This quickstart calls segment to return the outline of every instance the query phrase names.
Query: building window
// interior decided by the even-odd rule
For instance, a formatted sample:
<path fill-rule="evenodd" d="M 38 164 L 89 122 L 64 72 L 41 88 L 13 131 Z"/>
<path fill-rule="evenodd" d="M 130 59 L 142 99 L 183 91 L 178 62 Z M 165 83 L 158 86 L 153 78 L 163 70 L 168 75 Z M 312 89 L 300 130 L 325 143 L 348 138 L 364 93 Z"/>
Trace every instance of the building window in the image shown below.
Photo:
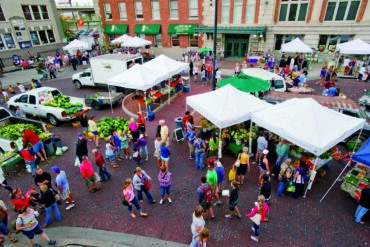
<path fill-rule="evenodd" d="M 6 49 L 5 45 L 1 36 L 0 37 L 0 50 L 2 50 Z"/>
<path fill-rule="evenodd" d="M 224 23 L 229 23 L 230 6 L 230 0 L 224 0 L 222 1 L 222 5 L 221 22 Z"/>
<path fill-rule="evenodd" d="M 330 52 L 335 52 L 336 45 L 338 44 L 347 42 L 353 39 L 353 36 L 349 35 L 320 35 L 319 40 L 318 48 L 320 52 L 327 50 L 332 51 Z"/>
<path fill-rule="evenodd" d="M 121 20 L 127 20 L 127 19 L 126 3 L 124 2 L 119 2 L 118 5 L 120 17 Z"/>
<path fill-rule="evenodd" d="M 143 15 L 142 2 L 141 0 L 136 0 L 135 3 L 135 7 L 136 19 L 143 19 Z"/>
<path fill-rule="evenodd" d="M 6 21 L 6 19 L 3 11 L 1 5 L 0 7 L 0 21 Z"/>
<path fill-rule="evenodd" d="M 282 0 L 282 2 L 280 6 L 279 21 L 305 21 L 308 7 L 308 0 Z"/>
<path fill-rule="evenodd" d="M 171 40 L 172 46 L 179 46 L 180 44 L 179 39 L 179 35 L 175 34 L 172 34 L 171 36 Z"/>
<path fill-rule="evenodd" d="M 40 5 L 41 14 L 43 19 L 49 19 L 49 17 L 46 5 Z"/>
<path fill-rule="evenodd" d="M 160 20 L 160 9 L 159 0 L 153 0 L 151 1 L 152 15 L 152 19 L 155 20 Z"/>
<path fill-rule="evenodd" d="M 108 37 L 109 41 L 111 41 L 115 39 L 116 37 L 116 35 L 114 34 L 109 34 Z"/>
<path fill-rule="evenodd" d="M 12 49 L 16 48 L 16 46 L 14 42 L 14 40 L 11 34 L 12 33 L 5 33 L 7 34 L 3 34 L 3 36 L 6 46 L 8 49 Z"/>
<path fill-rule="evenodd" d="M 32 31 L 30 32 L 31 40 L 34 46 L 36 45 L 40 45 L 40 41 L 36 31 Z"/>
<path fill-rule="evenodd" d="M 55 42 L 55 38 L 54 34 L 52 30 L 47 30 L 47 35 L 50 43 L 54 43 Z"/>
<path fill-rule="evenodd" d="M 157 34 L 155 37 L 155 43 L 157 47 L 162 47 L 162 34 Z"/>
<path fill-rule="evenodd" d="M 190 0 L 188 1 L 189 15 L 189 19 L 198 19 L 198 0 Z"/>
<path fill-rule="evenodd" d="M 111 6 L 110 3 L 104 3 L 105 19 L 108 20 L 112 20 Z"/>
<path fill-rule="evenodd" d="M 36 20 L 40 20 L 41 18 L 41 16 L 38 5 L 31 5 L 31 7 L 33 15 L 33 19 Z"/>
<path fill-rule="evenodd" d="M 41 42 L 41 44 L 47 44 L 48 42 L 47 35 L 46 37 L 46 32 L 43 30 L 39 31 L 38 31 Z"/>
<path fill-rule="evenodd" d="M 289 42 L 298 37 L 299 38 L 302 40 L 304 39 L 304 35 L 298 34 L 291 35 L 287 35 L 277 34 L 279 35 L 275 35 L 275 50 L 281 50 L 281 45 Z"/>
<path fill-rule="evenodd" d="M 327 7 L 325 17 L 325 21 L 344 21 L 342 20 L 352 21 L 356 19 L 357 13 L 360 5 L 360 1 L 355 0 L 353 1 L 345 0 L 347 1 L 339 0 L 330 0 Z"/>
<path fill-rule="evenodd" d="M 22 49 L 27 49 L 32 47 L 32 45 L 31 41 L 27 41 L 23 42 L 19 42 L 19 47 Z"/>
<path fill-rule="evenodd" d="M 242 8 L 243 0 L 234 0 L 234 5 L 233 22 L 235 24 L 241 24 Z"/>
<path fill-rule="evenodd" d="M 24 16 L 26 20 L 32 20 L 32 15 L 30 9 L 28 5 L 22 5 L 22 8 Z"/>
<path fill-rule="evenodd" d="M 189 35 L 189 41 L 190 47 L 198 47 L 198 35 L 196 34 L 192 35 Z"/>
<path fill-rule="evenodd" d="M 254 23 L 254 17 L 256 2 L 256 0 L 248 0 L 246 6 L 246 22 L 247 24 L 251 24 Z"/>
<path fill-rule="evenodd" d="M 178 19 L 178 0 L 170 0 L 169 5 L 170 3 L 170 19 Z"/>

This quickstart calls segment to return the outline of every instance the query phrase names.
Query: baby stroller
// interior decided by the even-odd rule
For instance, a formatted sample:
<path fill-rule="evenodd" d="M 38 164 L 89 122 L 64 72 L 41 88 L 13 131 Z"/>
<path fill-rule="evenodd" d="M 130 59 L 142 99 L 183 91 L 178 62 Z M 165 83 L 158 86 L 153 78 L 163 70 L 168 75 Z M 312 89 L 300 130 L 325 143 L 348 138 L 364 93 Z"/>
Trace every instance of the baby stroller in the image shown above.
<path fill-rule="evenodd" d="M 45 70 L 41 70 L 40 75 L 40 80 L 43 81 L 47 80 L 48 78 L 48 72 L 44 69 Z"/>

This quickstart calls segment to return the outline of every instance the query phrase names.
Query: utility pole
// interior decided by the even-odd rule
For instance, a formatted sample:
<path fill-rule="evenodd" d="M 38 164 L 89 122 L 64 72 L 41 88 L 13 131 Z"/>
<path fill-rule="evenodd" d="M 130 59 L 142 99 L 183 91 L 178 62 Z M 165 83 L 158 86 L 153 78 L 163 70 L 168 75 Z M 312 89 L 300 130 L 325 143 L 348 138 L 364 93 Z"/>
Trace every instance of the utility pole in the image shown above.
<path fill-rule="evenodd" d="M 217 32 L 218 14 L 218 0 L 215 0 L 215 4 L 214 19 L 214 23 L 213 42 L 213 71 L 212 90 L 216 90 L 216 68 L 217 50 Z"/>

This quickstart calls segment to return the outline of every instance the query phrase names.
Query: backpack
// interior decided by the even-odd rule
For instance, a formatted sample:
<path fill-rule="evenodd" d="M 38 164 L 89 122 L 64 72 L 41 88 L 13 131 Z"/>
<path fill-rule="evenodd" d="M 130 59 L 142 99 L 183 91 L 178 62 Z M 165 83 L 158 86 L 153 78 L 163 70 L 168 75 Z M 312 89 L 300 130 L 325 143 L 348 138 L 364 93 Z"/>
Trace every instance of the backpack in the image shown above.
<path fill-rule="evenodd" d="M 212 201 L 213 194 L 212 193 L 212 189 L 209 183 L 206 184 L 208 184 L 208 188 L 201 186 L 199 187 L 203 190 L 205 197 L 205 199 L 207 203 L 211 203 Z"/>

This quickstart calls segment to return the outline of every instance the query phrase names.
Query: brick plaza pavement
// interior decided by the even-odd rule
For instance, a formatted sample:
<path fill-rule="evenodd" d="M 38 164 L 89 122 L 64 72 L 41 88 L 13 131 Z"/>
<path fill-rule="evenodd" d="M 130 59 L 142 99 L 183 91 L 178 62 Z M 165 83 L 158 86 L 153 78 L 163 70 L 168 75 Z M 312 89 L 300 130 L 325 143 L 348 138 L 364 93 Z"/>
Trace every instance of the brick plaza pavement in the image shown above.
<path fill-rule="evenodd" d="M 132 177 L 132 171 L 135 167 L 133 161 L 125 160 L 120 163 L 120 167 L 115 169 L 108 167 L 113 175 L 112 180 L 100 185 L 102 190 L 94 194 L 89 193 L 80 177 L 78 168 L 73 166 L 75 158 L 74 149 L 76 134 L 80 129 L 73 128 L 69 125 L 64 125 L 50 130 L 62 136 L 63 144 L 69 146 L 70 150 L 66 154 L 51 161 L 51 165 L 42 162 L 42 167 L 49 172 L 52 165 L 59 165 L 67 174 L 76 203 L 76 207 L 68 212 L 64 210 L 65 205 L 60 207 L 63 218 L 62 223 L 53 222 L 49 227 L 60 226 L 75 226 L 135 234 L 184 243 L 190 243 L 191 237 L 190 227 L 192 212 L 196 204 L 196 189 L 199 184 L 199 179 L 207 171 L 195 169 L 194 161 L 188 161 L 188 150 L 184 144 L 171 142 L 171 149 L 170 170 L 173 174 L 172 178 L 173 204 L 149 205 L 146 200 L 143 205 L 144 211 L 149 213 L 149 217 L 145 219 L 141 218 L 131 219 L 126 208 L 120 205 L 122 185 L 125 178 Z M 318 202 L 339 173 L 343 166 L 334 161 L 327 175 L 320 183 L 315 184 L 305 199 L 294 200 L 288 196 L 281 198 L 274 196 L 278 182 L 272 178 L 273 192 L 270 210 L 270 222 L 262 225 L 259 246 L 367 246 L 369 242 L 370 230 L 370 218 L 369 214 L 364 217 L 365 225 L 356 224 L 353 217 L 357 204 L 353 199 L 346 197 L 337 184 L 322 204 Z M 224 215 L 229 211 L 226 203 L 222 206 L 215 208 L 216 220 L 207 222 L 207 226 L 211 232 L 212 236 L 209 242 L 209 246 L 246 246 L 257 245 L 249 237 L 251 233 L 250 228 L 252 223 L 245 216 L 253 206 L 258 194 L 257 186 L 258 168 L 254 165 L 248 174 L 245 182 L 240 191 L 240 200 L 239 207 L 243 215 L 243 219 L 225 219 Z M 175 128 L 174 118 L 184 114 L 186 93 L 172 101 L 171 105 L 166 107 L 157 113 L 155 122 L 147 123 L 150 159 L 141 166 L 153 179 L 151 192 L 158 201 L 159 197 L 159 186 L 157 180 L 158 169 L 153 156 L 153 139 L 158 119 L 165 119 L 171 131 Z M 15 168 L 10 170 L 12 176 L 6 180 L 14 187 L 18 186 L 25 190 L 33 185 L 31 175 L 27 174 L 20 163 Z M 99 91 L 104 91 L 104 88 L 88 88 L 80 90 L 74 89 L 70 80 L 57 80 L 46 84 L 57 87 L 66 95 L 79 96 Z M 104 116 L 111 116 L 110 108 L 99 111 L 92 110 L 89 114 L 94 114 L 97 120 Z M 195 83 L 192 87 L 191 94 L 195 94 L 210 90 Z M 234 161 L 233 157 L 225 156 L 222 161 L 227 172 Z M 0 198 L 10 205 L 5 190 L 0 190 Z M 114 106 L 114 116 L 122 116 L 122 110 L 120 106 Z M 44 224 L 45 215 L 40 215 L 39 220 Z M 92 149 L 91 141 L 88 150 Z M 102 141 L 103 147 L 106 142 Z"/>

